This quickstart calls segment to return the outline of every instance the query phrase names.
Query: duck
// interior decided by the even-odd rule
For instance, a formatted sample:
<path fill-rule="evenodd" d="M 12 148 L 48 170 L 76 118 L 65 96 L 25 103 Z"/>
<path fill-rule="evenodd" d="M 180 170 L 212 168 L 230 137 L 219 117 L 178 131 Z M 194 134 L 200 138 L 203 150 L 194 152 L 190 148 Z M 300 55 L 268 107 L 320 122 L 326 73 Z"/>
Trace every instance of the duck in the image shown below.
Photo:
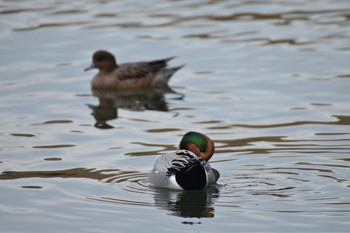
<path fill-rule="evenodd" d="M 98 69 L 98 72 L 91 81 L 91 85 L 92 89 L 119 89 L 142 88 L 166 86 L 168 82 L 175 72 L 185 65 L 169 68 L 168 67 L 167 63 L 176 57 L 171 57 L 162 59 L 121 64 L 117 64 L 115 56 L 107 50 L 97 50 L 92 57 L 92 64 L 83 71 L 87 71 L 93 69 Z"/>
<path fill-rule="evenodd" d="M 208 162 L 213 155 L 215 150 L 214 142 L 207 136 L 198 132 L 190 131 L 183 136 L 176 151 L 171 153 L 160 156 L 155 162 L 154 166 L 148 176 L 150 186 L 155 187 L 166 188 L 180 190 L 202 190 L 206 188 L 215 186 L 221 174 L 217 170 L 212 168 Z"/>

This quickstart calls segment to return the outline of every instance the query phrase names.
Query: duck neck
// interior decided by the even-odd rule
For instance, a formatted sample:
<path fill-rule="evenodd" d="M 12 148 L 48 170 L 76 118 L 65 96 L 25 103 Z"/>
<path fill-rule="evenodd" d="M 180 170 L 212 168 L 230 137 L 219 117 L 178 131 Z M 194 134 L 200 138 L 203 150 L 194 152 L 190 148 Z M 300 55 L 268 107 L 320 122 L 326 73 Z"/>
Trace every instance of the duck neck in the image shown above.
<path fill-rule="evenodd" d="M 214 152 L 214 144 L 210 139 L 208 142 L 208 146 L 206 151 L 204 152 L 200 151 L 198 147 L 194 144 L 192 143 L 188 143 L 187 149 L 194 153 L 197 157 L 201 158 L 202 160 L 209 161 L 209 160 L 212 156 Z"/>

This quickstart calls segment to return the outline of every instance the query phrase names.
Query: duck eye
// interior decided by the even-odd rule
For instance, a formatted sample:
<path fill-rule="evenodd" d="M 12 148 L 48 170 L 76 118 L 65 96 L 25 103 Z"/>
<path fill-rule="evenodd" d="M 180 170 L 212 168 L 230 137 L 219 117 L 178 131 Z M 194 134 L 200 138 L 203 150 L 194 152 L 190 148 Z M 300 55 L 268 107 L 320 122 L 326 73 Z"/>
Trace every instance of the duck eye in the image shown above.
<path fill-rule="evenodd" d="M 97 57 L 96 60 L 96 62 L 102 62 L 104 60 L 103 57 Z"/>

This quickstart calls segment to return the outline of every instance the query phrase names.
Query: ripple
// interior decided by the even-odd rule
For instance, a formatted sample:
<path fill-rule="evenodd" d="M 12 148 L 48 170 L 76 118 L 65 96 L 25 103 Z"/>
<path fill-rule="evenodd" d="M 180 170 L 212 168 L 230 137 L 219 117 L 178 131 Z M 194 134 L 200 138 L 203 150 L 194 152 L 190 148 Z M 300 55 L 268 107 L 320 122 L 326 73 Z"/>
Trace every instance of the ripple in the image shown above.
<path fill-rule="evenodd" d="M 228 125 L 230 124 L 222 125 L 218 126 L 208 127 L 208 129 L 219 129 L 223 128 L 226 129 L 238 127 L 247 128 L 269 128 L 288 127 L 292 126 L 309 125 L 350 125 L 350 116 L 344 115 L 345 116 L 339 115 L 332 115 L 337 119 L 334 121 L 297 121 L 282 123 L 269 124 L 261 125 L 236 124 Z"/>
<path fill-rule="evenodd" d="M 230 174 L 223 173 L 220 182 L 227 184 L 220 189 L 221 198 L 218 204 L 224 208 L 238 208 L 247 211 L 252 208 L 249 203 L 253 196 L 264 197 L 259 199 L 259 205 L 270 211 L 283 211 L 316 212 L 320 208 L 327 208 L 322 205 L 329 203 L 329 198 L 335 198 L 334 203 L 342 202 L 347 202 L 347 198 L 341 198 L 342 201 L 337 200 L 340 198 L 339 193 L 348 193 L 349 183 L 347 175 L 349 170 L 349 166 L 338 163 L 319 163 L 305 162 L 285 163 L 290 160 L 285 157 L 278 158 L 280 164 L 284 163 L 287 165 L 283 167 L 268 166 L 270 157 L 268 157 L 265 164 L 246 164 L 236 167 L 236 171 Z M 277 200 L 289 201 L 296 201 L 296 205 L 287 205 L 275 201 Z M 327 209 L 328 212 L 336 212 L 340 211 L 336 207 L 332 209 Z M 237 160 L 229 162 L 234 164 Z M 300 205 L 297 203 L 305 203 Z M 344 212 L 350 212 L 349 210 Z"/>
<path fill-rule="evenodd" d="M 72 147 L 76 147 L 76 145 L 70 144 L 57 144 L 55 145 L 47 145 L 33 146 L 33 148 L 40 149 L 52 149 L 63 148 Z"/>
<path fill-rule="evenodd" d="M 101 170 L 82 168 L 71 168 L 73 169 L 55 170 L 51 170 L 45 171 L 41 170 L 35 171 L 5 171 L 0 174 L 0 179 L 7 180 L 11 179 L 34 178 L 58 178 L 56 177 L 63 178 L 86 178 L 100 180 L 106 179 L 112 176 L 114 172 L 119 171 L 114 169 L 110 170 Z"/>
<path fill-rule="evenodd" d="M 0 174 L 0 180 L 7 180 L 29 178 L 85 178 L 98 180 L 108 184 L 108 189 L 105 196 L 99 197 L 90 197 L 94 194 L 85 193 L 84 195 L 91 196 L 86 199 L 127 205 L 148 206 L 154 205 L 153 201 L 144 201 L 152 192 L 148 185 L 148 173 L 144 173 L 136 171 L 123 171 L 116 169 L 109 169 L 101 170 L 82 168 L 74 168 L 72 169 L 44 171 L 6 171 Z M 21 188 L 30 189 L 39 189 L 43 188 L 42 186 L 32 185 L 25 185 Z M 106 197 L 108 193 L 110 196 Z"/>
<path fill-rule="evenodd" d="M 74 26 L 85 25 L 89 22 L 87 21 L 77 21 L 75 22 L 53 22 L 41 23 L 34 25 L 33 25 L 29 27 L 21 27 L 13 29 L 13 31 L 15 31 L 20 32 L 33 30 L 42 28 L 53 27 L 61 27 Z"/>
<path fill-rule="evenodd" d="M 42 125 L 51 124 L 69 124 L 74 122 L 71 120 L 49 120 L 51 121 L 46 121 L 41 123 L 33 124 L 35 125 L 39 125 L 44 124 Z"/>
<path fill-rule="evenodd" d="M 175 128 L 156 128 L 154 129 L 148 129 L 147 132 L 154 133 L 161 133 L 172 132 L 181 131 L 181 129 Z"/>
<path fill-rule="evenodd" d="M 16 14 L 24 12 L 30 12 L 34 11 L 35 12 L 47 10 L 51 9 L 51 7 L 50 6 L 46 6 L 40 7 L 36 6 L 38 7 L 7 7 L 4 9 L 2 9 L 0 10 L 0 14 Z"/>
<path fill-rule="evenodd" d="M 27 133 L 11 133 L 10 135 L 18 137 L 35 137 L 38 135 Z"/>
<path fill-rule="evenodd" d="M 33 185 L 29 186 L 31 185 L 27 185 L 25 186 L 21 186 L 21 188 L 28 189 L 41 189 L 44 187 L 40 186 L 35 186 Z"/>
<path fill-rule="evenodd" d="M 51 157 L 49 158 L 44 158 L 45 161 L 61 161 L 62 159 L 63 158 Z"/>
<path fill-rule="evenodd" d="M 124 171 L 112 176 L 107 179 L 104 179 L 104 182 L 109 183 L 109 192 L 108 190 L 109 197 L 105 196 L 101 197 L 89 197 L 90 200 L 106 202 L 111 203 L 128 205 L 143 206 L 152 206 L 154 205 L 152 201 L 144 201 L 150 196 L 151 192 L 148 185 L 148 173 L 142 173 L 135 171 Z"/>

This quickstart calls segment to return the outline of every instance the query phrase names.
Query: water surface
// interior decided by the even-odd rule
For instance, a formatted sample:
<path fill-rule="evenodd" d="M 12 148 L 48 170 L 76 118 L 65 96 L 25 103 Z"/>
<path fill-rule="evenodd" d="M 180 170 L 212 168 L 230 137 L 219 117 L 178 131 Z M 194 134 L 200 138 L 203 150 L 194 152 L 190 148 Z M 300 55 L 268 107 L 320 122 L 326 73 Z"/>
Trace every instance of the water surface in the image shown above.
<path fill-rule="evenodd" d="M 350 66 L 350 4 L 347 0 L 291 1 L 150 1 L 62 1 L 0 1 L 0 8 L 0 109 L 1 113 L 0 150 L 0 229 L 5 232 L 137 232 L 141 229 L 145 232 L 319 232 L 348 232 L 350 219 L 349 193 L 350 183 L 350 94 L 349 90 Z M 148 186 L 147 175 L 157 157 L 175 149 L 182 135 L 190 130 L 200 131 L 210 136 L 216 144 L 216 152 L 211 165 L 222 173 L 217 188 L 199 192 L 179 192 L 153 189 Z M 90 81 L 95 72 L 82 72 L 90 64 L 92 53 L 98 49 L 105 49 L 117 54 L 117 62 L 125 62 L 177 56 L 170 65 L 187 64 L 169 81 L 170 88 L 116 92 L 94 92 L 90 90 Z"/>

